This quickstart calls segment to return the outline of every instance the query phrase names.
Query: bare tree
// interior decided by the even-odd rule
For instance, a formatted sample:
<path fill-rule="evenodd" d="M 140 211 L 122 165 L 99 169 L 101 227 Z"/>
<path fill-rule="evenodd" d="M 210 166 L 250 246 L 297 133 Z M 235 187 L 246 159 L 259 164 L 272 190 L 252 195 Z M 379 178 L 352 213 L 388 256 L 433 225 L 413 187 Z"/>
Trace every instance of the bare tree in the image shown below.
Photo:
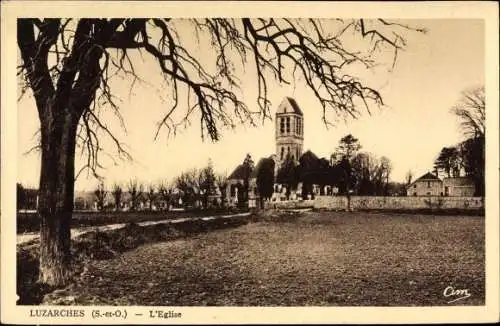
<path fill-rule="evenodd" d="M 389 185 L 390 175 L 392 171 L 392 163 L 388 157 L 382 156 L 380 159 L 380 168 L 382 172 L 383 179 L 385 183 L 384 188 L 384 195 L 388 195 L 389 193 Z"/>
<path fill-rule="evenodd" d="M 166 182 L 162 182 L 158 187 L 158 193 L 162 200 L 164 200 L 166 203 L 166 210 L 169 210 L 170 204 L 171 204 L 173 188 Z"/>
<path fill-rule="evenodd" d="M 459 101 L 451 110 L 460 120 L 460 124 L 464 133 L 467 138 L 484 138 L 485 132 L 485 91 L 484 86 L 482 87 L 471 88 L 462 92 L 462 95 Z"/>
<path fill-rule="evenodd" d="M 123 190 L 121 186 L 119 184 L 115 183 L 113 186 L 112 194 L 114 199 L 115 205 L 115 210 L 120 212 L 122 199 Z"/>
<path fill-rule="evenodd" d="M 156 198 L 156 190 L 154 185 L 152 184 L 151 183 L 148 187 L 148 190 L 146 194 L 148 202 L 149 202 L 149 210 L 152 211 L 153 209 L 153 205 Z"/>
<path fill-rule="evenodd" d="M 185 205 L 189 206 L 195 204 L 197 200 L 200 193 L 200 181 L 199 177 L 200 175 L 198 169 L 190 169 L 180 174 L 176 179 L 175 184 L 176 188 L 182 192 L 183 201 Z"/>
<path fill-rule="evenodd" d="M 413 172 L 412 170 L 408 170 L 405 176 L 405 177 L 406 184 L 407 186 L 411 184 L 413 179 Z"/>
<path fill-rule="evenodd" d="M 227 173 L 222 173 L 217 175 L 216 179 L 217 187 L 218 187 L 221 194 L 221 202 L 223 207 L 226 205 L 227 201 L 227 187 L 229 183 Z"/>
<path fill-rule="evenodd" d="M 457 146 L 458 156 L 459 162 L 466 175 L 474 180 L 475 186 L 475 196 L 484 196 L 485 192 L 485 120 L 486 116 L 485 107 L 485 90 L 483 85 L 482 87 L 470 88 L 464 91 L 458 103 L 452 108 L 452 112 L 459 117 L 461 126 L 466 139 Z"/>
<path fill-rule="evenodd" d="M 144 188 L 142 184 L 140 183 L 135 179 L 129 181 L 128 187 L 128 191 L 130 196 L 131 205 L 130 209 L 133 211 L 137 210 L 139 202 L 142 198 Z"/>
<path fill-rule="evenodd" d="M 96 199 L 97 205 L 97 209 L 101 211 L 105 208 L 104 207 L 105 199 L 107 195 L 107 190 L 106 192 L 103 182 L 99 183 L 95 191 L 94 190 L 94 195 Z"/>
<path fill-rule="evenodd" d="M 357 78 L 346 73 L 344 67 L 355 63 L 371 69 L 376 63 L 371 54 L 388 46 L 394 51 L 394 58 L 406 45 L 404 34 L 411 28 L 400 23 L 381 19 L 371 20 L 269 19 L 256 18 L 220 19 L 216 18 L 183 20 L 166 18 L 138 19 L 113 18 L 71 19 L 53 19 L 25 18 L 17 20 L 17 40 L 20 55 L 19 76 L 25 83 L 22 94 L 29 88 L 33 93 L 40 121 L 41 176 L 38 214 L 41 220 L 40 255 L 40 281 L 54 285 L 64 284 L 70 275 L 70 223 L 73 207 L 75 171 L 75 149 L 80 148 L 87 156 L 87 164 L 76 175 L 85 169 L 95 174 L 99 168 L 100 134 L 107 134 L 116 144 L 119 156 L 129 158 L 128 152 L 102 120 L 101 108 L 111 109 L 123 124 L 110 81 L 115 76 L 128 79 L 134 83 L 142 80 L 135 72 L 133 54 L 138 53 L 155 60 L 169 87 L 167 91 L 171 102 L 158 126 L 156 137 L 163 127 L 174 134 L 178 126 L 186 125 L 195 112 L 201 114 L 201 133 L 217 141 L 222 126 L 234 126 L 235 122 L 254 123 L 256 117 L 269 117 L 268 82 L 272 79 L 285 84 L 301 78 L 322 106 L 325 123 L 327 110 L 342 116 L 357 116 L 361 107 L 368 109 L 369 101 L 378 105 L 383 103 L 379 92 L 361 83 Z M 241 82 L 238 74 L 244 71 L 241 66 L 253 69 L 257 86 L 257 111 L 251 111 L 241 99 Z M 187 44 L 194 41 L 210 40 L 211 44 L 203 52 L 210 51 L 215 60 L 215 68 L 203 65 Z M 370 48 L 366 51 L 350 50 L 346 39 L 357 36 L 367 40 Z M 186 112 L 178 121 L 173 114 L 179 106 L 186 107 Z"/>

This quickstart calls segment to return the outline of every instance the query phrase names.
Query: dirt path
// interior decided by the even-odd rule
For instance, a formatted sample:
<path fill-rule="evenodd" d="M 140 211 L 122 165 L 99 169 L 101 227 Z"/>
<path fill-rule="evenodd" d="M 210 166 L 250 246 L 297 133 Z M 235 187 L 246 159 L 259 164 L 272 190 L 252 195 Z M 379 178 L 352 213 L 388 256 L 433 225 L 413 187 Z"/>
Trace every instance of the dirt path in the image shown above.
<path fill-rule="evenodd" d="M 153 225 L 157 224 L 166 223 L 179 223 L 184 222 L 190 220 L 195 220 L 199 219 L 207 221 L 208 220 L 212 220 L 218 218 L 224 218 L 239 217 L 248 216 L 251 214 L 248 212 L 244 213 L 225 215 L 221 215 L 201 217 L 190 217 L 174 219 L 167 219 L 163 220 L 153 221 L 138 222 L 137 224 L 141 226 Z M 127 223 L 119 223 L 117 224 L 112 224 L 96 226 L 73 228 L 71 231 L 71 237 L 73 238 L 82 234 L 94 231 L 104 231 L 118 229 L 125 227 Z M 17 240 L 17 245 L 39 238 L 39 232 L 29 232 L 31 233 L 17 234 Z"/>

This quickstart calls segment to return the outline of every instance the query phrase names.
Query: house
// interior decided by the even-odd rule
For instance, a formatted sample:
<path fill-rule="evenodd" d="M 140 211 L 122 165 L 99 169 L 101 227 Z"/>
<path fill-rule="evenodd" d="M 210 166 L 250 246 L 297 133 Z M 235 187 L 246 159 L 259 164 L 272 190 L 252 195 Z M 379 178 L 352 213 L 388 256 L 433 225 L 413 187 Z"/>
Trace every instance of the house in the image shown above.
<path fill-rule="evenodd" d="M 464 177 L 449 177 L 442 180 L 430 173 L 426 173 L 421 177 L 416 180 L 407 187 L 407 196 L 453 196 L 472 197 L 475 193 L 475 184 L 470 178 Z"/>
<path fill-rule="evenodd" d="M 464 177 L 456 177 L 452 178 L 444 178 L 443 181 L 444 196 L 456 196 L 469 197 L 474 196 L 475 192 L 475 186 L 474 182 L 470 178 Z"/>
<path fill-rule="evenodd" d="M 443 181 L 436 176 L 429 172 L 414 181 L 414 182 L 407 186 L 407 196 L 444 196 L 443 187 Z"/>

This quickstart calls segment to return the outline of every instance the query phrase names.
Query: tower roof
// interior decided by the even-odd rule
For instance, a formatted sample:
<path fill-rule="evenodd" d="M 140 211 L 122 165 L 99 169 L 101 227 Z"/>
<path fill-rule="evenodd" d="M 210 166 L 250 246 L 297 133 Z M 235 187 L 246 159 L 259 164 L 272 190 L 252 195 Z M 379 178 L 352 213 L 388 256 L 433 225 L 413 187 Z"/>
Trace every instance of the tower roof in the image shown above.
<path fill-rule="evenodd" d="M 276 112 L 277 116 L 278 114 L 289 113 L 294 113 L 303 116 L 303 113 L 296 101 L 293 98 L 289 97 L 285 97 L 279 106 Z"/>

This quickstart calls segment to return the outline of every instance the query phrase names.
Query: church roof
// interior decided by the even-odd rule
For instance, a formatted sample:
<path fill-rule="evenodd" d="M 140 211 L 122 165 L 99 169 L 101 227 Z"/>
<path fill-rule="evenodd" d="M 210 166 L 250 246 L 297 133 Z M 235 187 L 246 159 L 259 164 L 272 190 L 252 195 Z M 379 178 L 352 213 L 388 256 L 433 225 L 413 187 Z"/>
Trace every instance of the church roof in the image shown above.
<path fill-rule="evenodd" d="M 296 100 L 290 97 L 285 97 L 279 106 L 276 112 L 276 114 L 290 113 L 294 113 L 302 116 L 304 114 L 303 113 L 296 101 Z"/>

